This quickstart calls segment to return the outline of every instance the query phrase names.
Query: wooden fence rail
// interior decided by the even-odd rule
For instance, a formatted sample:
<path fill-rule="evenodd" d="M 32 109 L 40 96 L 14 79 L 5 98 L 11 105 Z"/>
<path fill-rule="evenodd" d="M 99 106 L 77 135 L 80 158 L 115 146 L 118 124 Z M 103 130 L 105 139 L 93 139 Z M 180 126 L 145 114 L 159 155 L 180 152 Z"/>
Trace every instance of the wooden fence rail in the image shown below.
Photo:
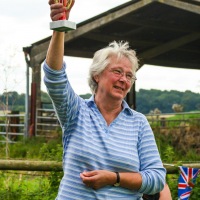
<path fill-rule="evenodd" d="M 62 171 L 62 162 L 50 161 L 37 161 L 19 160 L 0 160 L 0 170 L 11 170 L 30 171 Z M 178 165 L 170 164 L 165 164 L 165 163 L 163 164 L 166 169 L 168 174 L 175 174 L 179 173 L 179 169 Z M 182 163 L 181 166 L 183 166 L 195 168 L 200 168 L 200 163 Z"/>
<path fill-rule="evenodd" d="M 19 160 L 0 160 L 0 170 L 13 170 L 30 171 L 62 171 L 62 162 L 50 161 L 37 161 Z"/>

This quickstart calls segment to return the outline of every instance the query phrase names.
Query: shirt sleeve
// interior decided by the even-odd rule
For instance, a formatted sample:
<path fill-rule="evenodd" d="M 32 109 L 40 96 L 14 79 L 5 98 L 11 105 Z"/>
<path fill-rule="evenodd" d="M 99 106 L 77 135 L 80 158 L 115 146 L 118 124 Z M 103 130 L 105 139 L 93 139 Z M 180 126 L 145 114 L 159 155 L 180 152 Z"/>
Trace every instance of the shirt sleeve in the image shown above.
<path fill-rule="evenodd" d="M 140 189 L 139 192 L 147 194 L 154 194 L 159 192 L 163 189 L 165 184 L 166 170 L 164 167 L 160 157 L 159 153 L 154 136 L 153 132 L 145 116 L 143 116 L 143 119 L 141 123 L 140 128 L 138 147 L 138 152 L 140 159 L 140 173 L 142 177 L 142 184 Z"/>
<path fill-rule="evenodd" d="M 62 127 L 67 123 L 68 123 L 75 118 L 79 109 L 79 107 L 80 97 L 76 94 L 75 93 L 70 84 L 68 80 L 67 75 L 65 71 L 66 69 L 66 65 L 64 61 L 63 66 L 61 70 L 54 70 L 49 67 L 45 61 L 43 66 L 44 74 L 44 82 L 46 86 L 47 90 L 48 93 L 52 101 L 55 110 L 59 120 Z"/>

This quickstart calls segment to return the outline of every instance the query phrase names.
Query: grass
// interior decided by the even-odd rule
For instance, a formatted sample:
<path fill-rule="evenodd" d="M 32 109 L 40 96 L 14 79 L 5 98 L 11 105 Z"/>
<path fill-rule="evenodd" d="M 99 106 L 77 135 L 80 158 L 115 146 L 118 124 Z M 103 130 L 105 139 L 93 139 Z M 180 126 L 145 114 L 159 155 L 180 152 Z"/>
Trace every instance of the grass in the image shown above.
<path fill-rule="evenodd" d="M 36 176 L 28 175 L 16 174 L 14 173 L 0 172 L 0 185 L 1 183 L 0 192 L 0 199 L 9 200 L 16 200 L 14 199 L 21 200 L 48 200 L 55 199 L 57 191 L 52 191 L 49 178 L 48 177 L 40 176 L 34 177 Z"/>
<path fill-rule="evenodd" d="M 147 116 L 147 118 L 152 128 L 170 128 L 168 129 L 179 128 L 185 126 L 194 126 L 200 128 L 200 112 L 191 112 L 189 113 L 175 113 L 172 115 L 163 115 L 151 116 Z"/>
<path fill-rule="evenodd" d="M 196 112 L 197 113 L 194 112 L 190 112 L 192 113 L 180 113 L 175 115 L 168 118 L 168 120 L 181 120 L 196 119 L 200 119 L 200 113 Z"/>

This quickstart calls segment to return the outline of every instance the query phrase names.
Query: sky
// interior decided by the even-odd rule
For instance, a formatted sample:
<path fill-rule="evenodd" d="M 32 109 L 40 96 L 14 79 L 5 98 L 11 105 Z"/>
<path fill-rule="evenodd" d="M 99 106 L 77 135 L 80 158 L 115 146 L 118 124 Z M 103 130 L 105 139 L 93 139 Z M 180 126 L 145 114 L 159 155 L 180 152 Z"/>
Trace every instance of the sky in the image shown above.
<path fill-rule="evenodd" d="M 1 21 L 0 36 L 0 95 L 5 91 L 17 91 L 19 94 L 26 93 L 26 65 L 22 49 L 40 40 L 50 36 L 52 32 L 49 28 L 50 16 L 50 11 L 48 3 L 48 0 L 31 0 L 33 1 L 21 0 L 13 1 L 1 0 L 0 23 Z M 173 90 L 184 91 L 189 90 L 200 94 L 200 70 L 177 69 L 173 68 L 156 66 L 144 65 L 136 74 L 137 78 L 136 87 L 136 91 L 143 89 Z M 69 20 L 79 23 L 121 4 L 128 2 L 130 0 L 76 0 L 75 4 L 71 12 Z M 67 69 L 68 76 L 72 86 L 77 94 L 83 94 L 91 92 L 87 84 L 88 68 L 91 62 L 91 59 L 69 57 L 65 57 L 68 66 Z M 43 82 L 41 90 L 46 91 Z M 30 83 L 31 81 L 31 69 L 30 71 Z"/>

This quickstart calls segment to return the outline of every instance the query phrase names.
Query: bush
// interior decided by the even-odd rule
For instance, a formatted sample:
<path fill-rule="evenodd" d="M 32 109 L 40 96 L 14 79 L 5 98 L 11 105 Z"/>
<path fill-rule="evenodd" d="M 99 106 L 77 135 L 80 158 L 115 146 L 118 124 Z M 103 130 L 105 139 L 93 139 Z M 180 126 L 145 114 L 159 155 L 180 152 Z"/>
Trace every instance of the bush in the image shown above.
<path fill-rule="evenodd" d="M 53 191 L 52 187 L 50 183 L 49 179 L 43 176 L 39 176 L 35 177 L 30 175 L 26 175 L 18 174 L 14 172 L 10 172 L 8 176 L 8 172 L 0 172 L 0 185 L 1 183 L 0 192 L 0 199 L 9 200 L 16 200 L 14 199 L 21 200 L 51 200 L 55 199 L 57 191 Z"/>

